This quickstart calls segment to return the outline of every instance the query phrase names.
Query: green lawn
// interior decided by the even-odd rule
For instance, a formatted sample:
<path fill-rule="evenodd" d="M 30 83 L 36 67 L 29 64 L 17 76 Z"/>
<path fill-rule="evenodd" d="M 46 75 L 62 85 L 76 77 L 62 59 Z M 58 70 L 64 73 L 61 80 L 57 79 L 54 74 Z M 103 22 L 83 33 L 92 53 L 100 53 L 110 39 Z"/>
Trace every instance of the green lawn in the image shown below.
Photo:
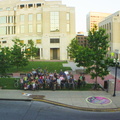
<path fill-rule="evenodd" d="M 24 73 L 31 71 L 32 71 L 32 68 L 37 69 L 39 67 L 43 69 L 43 71 L 46 67 L 48 70 L 48 72 L 54 72 L 55 69 L 58 73 L 62 68 L 63 71 L 67 70 L 71 70 L 71 68 L 69 67 L 63 67 L 63 65 L 61 64 L 66 63 L 68 62 L 54 62 L 40 61 L 30 61 L 28 65 L 22 68 L 19 68 L 18 70 L 14 67 L 9 70 L 8 72 L 11 73 L 17 72 Z"/>
<path fill-rule="evenodd" d="M 14 84 L 15 78 L 0 78 L 0 87 L 2 87 L 4 89 L 15 89 L 14 86 Z"/>

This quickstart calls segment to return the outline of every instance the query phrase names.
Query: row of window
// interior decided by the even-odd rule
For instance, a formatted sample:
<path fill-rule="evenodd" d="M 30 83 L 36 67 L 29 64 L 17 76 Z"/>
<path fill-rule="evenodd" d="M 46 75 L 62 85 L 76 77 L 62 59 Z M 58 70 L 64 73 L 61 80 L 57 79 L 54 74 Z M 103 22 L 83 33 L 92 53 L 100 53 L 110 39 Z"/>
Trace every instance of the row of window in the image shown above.
<path fill-rule="evenodd" d="M 0 41 L 0 45 L 2 42 L 3 44 L 8 42 L 6 41 Z"/>
<path fill-rule="evenodd" d="M 100 26 L 101 27 L 107 30 L 111 30 L 111 23 L 110 22 L 104 25 Z"/>
<path fill-rule="evenodd" d="M 9 11 L 10 9 L 10 7 L 8 7 L 5 9 Z M 0 11 L 3 11 L 3 8 L 0 8 Z"/>
<path fill-rule="evenodd" d="M 16 17 L 14 16 L 1 16 L 0 19 L 0 24 L 11 23 L 15 23 L 16 21 Z M 24 22 L 25 20 L 25 15 L 20 15 L 20 22 Z M 33 21 L 33 14 L 29 14 L 28 17 L 28 21 Z M 41 19 L 41 14 L 37 14 L 36 17 L 37 21 L 40 21 Z"/>
<path fill-rule="evenodd" d="M 31 33 L 33 32 L 33 26 L 34 25 L 30 24 L 28 26 L 28 32 Z M 26 26 L 22 25 L 20 27 L 20 33 L 25 33 L 25 27 Z M 38 33 L 41 32 L 41 24 L 37 24 L 37 31 Z"/>
<path fill-rule="evenodd" d="M 35 4 L 22 4 L 17 6 L 18 9 L 29 8 L 34 7 L 35 8 L 40 7 L 45 4 L 43 3 L 37 3 Z M 6 7 L 6 11 L 7 9 L 8 11 L 13 9 L 9 8 L 11 7 Z M 3 11 L 3 8 L 0 8 L 0 11 Z M 15 10 L 15 9 L 14 8 L 14 10 Z"/>
<path fill-rule="evenodd" d="M 77 37 L 77 39 L 85 39 L 86 41 L 86 37 Z"/>
<path fill-rule="evenodd" d="M 22 14 L 20 16 L 20 22 L 24 22 L 25 20 L 25 16 L 26 15 Z M 33 21 L 34 17 L 33 19 L 33 14 L 29 14 L 28 17 L 28 21 Z M 36 20 L 39 21 L 41 21 L 41 14 L 37 14 L 36 16 Z"/>
<path fill-rule="evenodd" d="M 60 23 L 59 18 L 60 20 L 59 16 L 59 12 L 50 12 L 50 31 L 54 32 L 58 32 L 59 30 L 59 21 Z M 24 22 L 25 20 L 25 15 L 20 15 L 20 22 Z M 29 14 L 28 17 L 28 21 L 33 21 L 33 14 Z M 42 18 L 41 14 L 37 14 L 37 21 L 41 21 L 42 19 Z M 70 15 L 68 12 L 66 15 L 66 20 L 70 20 Z M 68 22 L 67 27 L 67 31 L 68 33 L 70 29 L 70 25 Z"/>
<path fill-rule="evenodd" d="M 41 44 L 41 39 L 37 39 L 36 42 L 36 44 Z M 8 42 L 5 40 L 2 41 L 0 41 L 0 45 L 2 42 L 3 44 Z M 20 42 L 24 44 L 24 40 L 20 40 Z M 28 40 L 28 44 L 30 41 L 31 40 Z"/>
<path fill-rule="evenodd" d="M 50 41 L 50 43 L 60 43 L 60 39 L 58 38 L 51 38 Z M 36 39 L 36 44 L 41 44 L 41 42 L 42 44 L 41 39 Z M 0 45 L 2 43 L 7 43 L 7 41 L 3 40 L 4 41 L 0 41 Z M 20 42 L 24 44 L 24 40 L 20 40 Z M 28 44 L 29 44 L 31 40 L 28 40 Z"/>
<path fill-rule="evenodd" d="M 88 41 L 79 41 L 79 43 L 86 43 Z"/>
<path fill-rule="evenodd" d="M 37 3 L 35 4 L 22 4 L 17 6 L 18 9 L 21 8 L 19 9 L 28 8 L 35 7 L 33 8 L 40 7 L 43 5 L 45 4 L 43 3 Z"/>
<path fill-rule="evenodd" d="M 0 35 L 7 35 L 16 34 L 16 27 L 14 26 L 1 26 L 0 29 Z M 32 24 L 28 24 L 28 26 L 22 25 L 20 25 L 20 31 L 18 31 L 22 34 L 23 34 L 27 32 L 31 33 L 34 32 L 34 26 Z M 37 33 L 41 33 L 42 32 L 42 28 L 41 24 L 37 24 L 36 27 L 36 31 Z M 28 29 L 25 28 L 28 27 Z M 68 28 L 67 31 L 68 33 Z M 57 30 L 56 32 L 58 32 Z M 28 31 L 25 31 L 26 30 Z"/>
<path fill-rule="evenodd" d="M 60 19 L 59 16 L 59 12 L 50 12 L 50 31 L 53 32 L 59 32 L 60 29 L 59 26 L 60 21 L 58 20 Z M 0 24 L 9 23 L 14 23 L 15 21 L 15 16 L 1 16 L 0 19 Z M 22 25 L 20 27 L 20 33 L 25 33 L 25 27 L 26 26 Z M 25 15 L 22 15 L 21 13 L 20 18 L 20 22 L 24 22 L 25 20 Z M 29 32 L 33 32 L 33 25 L 31 24 L 32 25 L 28 25 L 28 30 Z M 33 14 L 29 14 L 28 17 L 28 21 L 33 21 Z M 41 24 L 37 24 L 37 32 L 41 32 Z M 69 21 L 66 26 L 67 32 L 71 31 L 70 30 L 70 26 Z M 41 14 L 37 14 L 36 17 L 37 17 L 37 21 L 39 21 L 43 18 L 41 18 Z M 7 34 L 6 31 L 8 30 L 4 27 L 3 27 L 0 29 L 4 29 L 2 34 Z M 66 20 L 69 20 L 70 19 L 70 15 L 68 12 L 66 15 Z"/>
<path fill-rule="evenodd" d="M 15 23 L 15 18 L 16 20 L 15 16 L 1 16 L 0 19 L 0 24 L 11 23 Z"/>
<path fill-rule="evenodd" d="M 6 35 L 15 34 L 15 30 L 17 28 L 14 26 L 0 26 L 0 35 Z"/>

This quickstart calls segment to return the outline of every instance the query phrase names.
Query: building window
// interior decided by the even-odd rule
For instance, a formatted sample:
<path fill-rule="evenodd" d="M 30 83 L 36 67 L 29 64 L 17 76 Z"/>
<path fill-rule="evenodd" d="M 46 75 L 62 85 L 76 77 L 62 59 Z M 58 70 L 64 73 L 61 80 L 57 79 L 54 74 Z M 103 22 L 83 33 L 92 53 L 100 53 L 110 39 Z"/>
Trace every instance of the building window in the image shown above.
<path fill-rule="evenodd" d="M 33 6 L 33 4 L 28 4 L 28 8 L 34 7 Z"/>
<path fill-rule="evenodd" d="M 14 35 L 16 32 L 16 26 L 13 26 L 14 31 L 13 32 Z"/>
<path fill-rule="evenodd" d="M 59 30 L 59 12 L 50 12 L 50 31 L 54 32 L 58 32 Z"/>
<path fill-rule="evenodd" d="M 25 5 L 23 3 L 21 6 L 20 4 L 20 9 L 24 8 Z"/>
<path fill-rule="evenodd" d="M 24 33 L 24 25 L 21 25 L 20 28 L 20 33 Z"/>
<path fill-rule="evenodd" d="M 24 22 L 24 15 L 20 15 L 20 21 L 23 22 Z"/>
<path fill-rule="evenodd" d="M 71 31 L 70 30 L 70 26 L 71 25 L 67 24 L 67 32 Z"/>
<path fill-rule="evenodd" d="M 12 30 L 13 26 L 10 26 L 10 34 L 14 33 L 13 32 L 13 28 Z"/>
<path fill-rule="evenodd" d="M 51 38 L 50 41 L 50 43 L 60 43 L 60 42 L 59 38 Z"/>
<path fill-rule="evenodd" d="M 68 12 L 66 15 L 66 19 L 69 20 L 70 20 L 70 14 Z"/>
<path fill-rule="evenodd" d="M 111 23 L 109 23 L 109 30 L 111 30 Z"/>
<path fill-rule="evenodd" d="M 3 16 L 1 17 L 0 18 L 0 24 L 2 24 L 3 22 L 3 24 L 7 22 L 6 17 L 7 16 Z"/>
<path fill-rule="evenodd" d="M 31 40 L 28 40 L 28 44 L 32 43 L 31 42 Z"/>
<path fill-rule="evenodd" d="M 0 35 L 6 35 L 6 26 L 1 26 L 0 29 Z"/>
<path fill-rule="evenodd" d="M 107 30 L 109 30 L 109 27 L 107 23 Z"/>
<path fill-rule="evenodd" d="M 2 43 L 7 43 L 7 41 L 2 41 Z"/>
<path fill-rule="evenodd" d="M 109 39 L 111 42 L 111 32 L 109 35 Z"/>
<path fill-rule="evenodd" d="M 10 7 L 7 7 L 6 10 L 10 10 Z"/>
<path fill-rule="evenodd" d="M 37 14 L 37 21 L 41 21 L 41 14 Z"/>
<path fill-rule="evenodd" d="M 0 8 L 0 11 L 3 11 L 3 8 Z"/>
<path fill-rule="evenodd" d="M 13 16 L 13 23 L 16 23 L 16 18 L 17 17 Z"/>
<path fill-rule="evenodd" d="M 37 3 L 37 7 L 41 7 L 41 3 Z"/>
<path fill-rule="evenodd" d="M 8 16 L 8 23 L 13 23 L 13 16 Z"/>
<path fill-rule="evenodd" d="M 41 24 L 37 24 L 37 32 L 41 32 Z"/>
<path fill-rule="evenodd" d="M 33 20 L 33 15 L 31 14 L 28 15 L 28 20 L 31 21 Z"/>
<path fill-rule="evenodd" d="M 36 44 L 41 44 L 41 39 L 37 39 L 36 42 Z"/>
<path fill-rule="evenodd" d="M 33 32 L 33 26 L 31 25 L 29 25 L 29 33 Z"/>
<path fill-rule="evenodd" d="M 20 40 L 20 43 L 24 44 L 24 40 Z"/>

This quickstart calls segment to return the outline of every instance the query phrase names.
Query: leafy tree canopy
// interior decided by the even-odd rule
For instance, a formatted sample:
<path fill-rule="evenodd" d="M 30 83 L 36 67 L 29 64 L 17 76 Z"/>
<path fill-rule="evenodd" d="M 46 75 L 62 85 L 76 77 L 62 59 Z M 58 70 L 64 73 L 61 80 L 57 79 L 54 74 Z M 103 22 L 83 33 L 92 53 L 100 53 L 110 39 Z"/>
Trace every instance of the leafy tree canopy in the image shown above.
<path fill-rule="evenodd" d="M 67 52 L 68 50 L 69 55 L 74 58 L 76 63 L 78 63 L 77 66 L 84 66 L 86 68 L 86 72 L 90 74 L 92 79 L 96 78 L 96 84 L 97 82 L 97 77 L 101 77 L 101 79 L 104 79 L 104 75 L 105 77 L 108 73 L 109 74 L 108 68 L 108 64 L 109 66 L 110 64 L 111 59 L 106 57 L 107 51 L 108 53 L 109 41 L 107 40 L 108 38 L 108 33 L 107 35 L 105 29 L 100 28 L 99 30 L 96 30 L 96 27 L 94 28 L 90 31 L 89 31 L 87 39 L 88 41 L 88 45 L 90 46 L 84 47 L 79 45 L 77 40 L 75 39 L 73 39 L 68 47 Z"/>
<path fill-rule="evenodd" d="M 27 65 L 28 64 L 28 60 L 25 54 L 26 53 L 25 50 L 26 45 L 22 43 L 21 42 L 19 39 L 16 39 L 12 40 L 14 43 L 13 47 L 11 49 L 12 63 L 12 64 L 18 68 L 18 67 L 22 67 Z"/>
<path fill-rule="evenodd" d="M 34 41 L 33 40 L 29 40 L 29 42 L 27 46 L 26 53 L 28 54 L 26 54 L 28 58 L 32 58 L 33 61 L 33 58 L 37 56 L 37 53 L 38 49 L 34 43 Z"/>

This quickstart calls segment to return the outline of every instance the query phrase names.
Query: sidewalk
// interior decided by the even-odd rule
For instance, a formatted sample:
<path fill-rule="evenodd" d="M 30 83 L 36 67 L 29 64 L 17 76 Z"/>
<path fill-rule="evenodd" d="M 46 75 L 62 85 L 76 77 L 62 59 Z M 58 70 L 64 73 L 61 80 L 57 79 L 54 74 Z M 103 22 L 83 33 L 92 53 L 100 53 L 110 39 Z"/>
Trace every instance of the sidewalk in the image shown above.
<path fill-rule="evenodd" d="M 83 67 L 78 67 L 77 68 L 76 63 L 72 62 L 67 61 L 69 62 L 67 64 L 63 64 L 64 67 L 71 67 L 72 70 L 74 75 L 74 79 L 78 80 L 77 79 L 79 78 L 80 74 L 77 74 L 75 71 L 79 69 L 79 70 L 83 70 Z M 105 77 L 103 81 L 102 79 L 101 81 L 101 78 L 98 77 L 98 83 L 102 85 L 103 87 L 104 85 L 104 81 L 105 80 L 116 79 L 115 78 L 113 74 L 113 73 L 108 74 L 110 75 L 105 76 Z M 95 81 L 96 80 L 92 80 L 90 75 L 86 75 L 85 74 L 86 82 L 90 83 L 94 83 Z M 119 91 L 120 91 L 120 79 L 118 78 L 117 77 L 116 86 L 116 90 Z"/>
<path fill-rule="evenodd" d="M 33 91 L 15 90 L 2 90 L 1 88 L 0 93 L 0 100 L 15 100 L 30 101 L 34 100 L 35 101 L 39 101 L 48 103 L 61 106 L 70 108 L 75 109 L 87 111 L 92 111 L 107 112 L 111 112 L 120 111 L 120 92 L 117 92 L 115 97 L 114 97 L 108 93 L 104 91 L 39 91 Z M 92 103 L 91 104 L 88 100 L 91 96 L 93 97 L 97 96 L 99 97 L 103 97 L 107 99 L 105 100 L 110 100 L 110 102 L 108 103 L 102 101 L 100 104 L 100 101 L 95 101 Z M 44 98 L 40 98 L 40 96 L 44 96 Z"/>

